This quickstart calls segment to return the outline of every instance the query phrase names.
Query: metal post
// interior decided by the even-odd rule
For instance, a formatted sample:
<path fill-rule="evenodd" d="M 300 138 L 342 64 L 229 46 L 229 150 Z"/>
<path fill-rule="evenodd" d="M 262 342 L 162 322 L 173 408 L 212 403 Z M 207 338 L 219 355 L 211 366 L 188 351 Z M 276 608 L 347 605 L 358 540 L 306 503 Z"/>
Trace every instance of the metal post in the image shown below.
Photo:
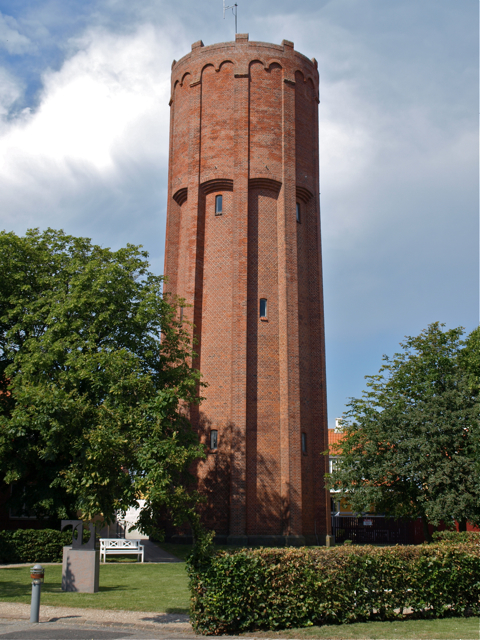
<path fill-rule="evenodd" d="M 30 622 L 38 623 L 39 621 L 40 600 L 41 594 L 41 580 L 32 580 L 32 594 L 31 605 Z"/>
<path fill-rule="evenodd" d="M 37 623 L 39 622 L 40 599 L 41 595 L 41 586 L 44 575 L 44 570 L 42 566 L 37 563 L 31 570 L 30 575 L 32 579 L 32 590 L 31 605 L 30 622 Z"/>
<path fill-rule="evenodd" d="M 225 0 L 223 0 L 223 19 L 225 19 L 225 11 L 229 9 L 231 9 L 233 14 L 235 18 L 235 34 L 237 34 L 237 8 L 238 6 L 236 2 L 234 5 L 226 6 L 225 4 Z"/>

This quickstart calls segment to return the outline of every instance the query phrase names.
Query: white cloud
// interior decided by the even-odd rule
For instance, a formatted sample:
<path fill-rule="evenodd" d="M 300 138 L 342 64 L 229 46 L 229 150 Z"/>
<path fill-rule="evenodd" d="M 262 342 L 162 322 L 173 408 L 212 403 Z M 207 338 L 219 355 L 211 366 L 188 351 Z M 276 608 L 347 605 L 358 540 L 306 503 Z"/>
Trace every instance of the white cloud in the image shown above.
<path fill-rule="evenodd" d="M 323 188 L 333 191 L 343 191 L 354 188 L 360 184 L 367 174 L 378 147 L 378 143 L 375 139 L 374 120 L 370 115 L 366 117 L 368 110 L 367 106 L 355 90 L 355 85 L 344 80 L 337 83 L 333 82 L 325 82 L 322 87 L 323 99 L 320 105 L 320 120 L 319 125 L 320 145 L 321 181 Z"/>
<path fill-rule="evenodd" d="M 5 124 L 0 136 L 0 198 L 3 226 L 27 227 L 38 224 L 39 211 L 48 211 L 49 223 L 59 227 L 65 226 L 66 218 L 77 215 L 79 193 L 88 209 L 88 196 L 84 192 L 101 181 L 112 190 L 112 202 L 122 189 L 122 184 L 129 181 L 129 171 L 141 164 L 165 162 L 168 154 L 168 131 L 170 80 L 170 66 L 174 47 L 169 33 L 144 25 L 133 34 L 120 36 L 105 31 L 93 30 L 70 44 L 74 52 L 58 71 L 47 71 L 43 77 L 43 89 L 38 109 Z M 10 83 L 10 103 L 17 95 L 15 84 Z M 55 211 L 60 223 L 55 223 Z"/>
<path fill-rule="evenodd" d="M 107 33 L 98 32 L 90 35 L 89 45 L 69 59 L 58 72 L 47 72 L 44 77 L 44 89 L 39 109 L 21 126 L 13 126 L 1 142 L 3 170 L 17 171 L 25 158 L 37 158 L 40 166 L 46 160 L 65 165 L 71 162 L 88 164 L 92 169 L 103 171 L 113 168 L 115 161 L 115 147 L 122 138 L 128 135 L 130 127 L 136 122 L 157 109 L 168 101 L 169 83 L 168 65 L 166 60 L 162 61 L 165 56 L 165 49 L 158 46 L 153 29 L 144 28 L 132 37 L 115 37 Z M 12 156 L 16 159 L 12 167 Z"/>
<path fill-rule="evenodd" d="M 6 50 L 10 54 L 23 54 L 31 51 L 35 49 L 34 45 L 29 38 L 19 32 L 17 22 L 13 17 L 0 14 L 0 47 Z"/>

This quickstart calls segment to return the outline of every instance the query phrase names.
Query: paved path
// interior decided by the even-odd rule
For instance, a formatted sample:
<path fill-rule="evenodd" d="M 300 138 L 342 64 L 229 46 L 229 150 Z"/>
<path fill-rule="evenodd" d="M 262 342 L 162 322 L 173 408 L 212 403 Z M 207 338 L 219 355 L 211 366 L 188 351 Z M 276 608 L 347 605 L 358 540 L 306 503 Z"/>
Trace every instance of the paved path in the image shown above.
<path fill-rule="evenodd" d="M 202 636 L 195 635 L 186 615 L 160 614 L 149 612 L 139 612 L 111 610 L 86 609 L 67 607 L 40 606 L 40 623 L 29 623 L 30 606 L 22 603 L 0 603 L 0 640 L 167 640 L 201 640 Z M 222 636 L 222 640 L 239 640 L 238 636 Z M 242 640 L 255 640 L 243 636 Z"/>
<path fill-rule="evenodd" d="M 154 543 L 148 540 L 142 540 L 141 544 L 145 545 L 144 546 L 144 561 L 147 562 L 163 563 L 180 562 L 184 561 L 177 558 L 177 557 L 165 551 L 158 546 Z"/>
<path fill-rule="evenodd" d="M 178 638 L 194 638 L 195 635 L 189 622 L 188 614 L 167 614 L 148 612 L 93 609 L 40 605 L 40 624 L 30 624 L 30 604 L 0 602 L 0 638 L 56 638 L 106 638 L 164 638 L 169 637 Z M 97 629 L 96 635 L 92 635 L 90 629 Z M 114 627 L 115 630 L 107 633 L 107 629 Z M 75 629 L 75 636 L 69 633 Z"/>
<path fill-rule="evenodd" d="M 126 626 L 105 626 L 88 624 L 81 626 L 56 622 L 51 622 L 35 624 L 21 621 L 14 621 L 0 618 L 0 640 L 121 640 L 192 640 L 199 636 L 189 636 L 163 632 L 153 631 Z"/>

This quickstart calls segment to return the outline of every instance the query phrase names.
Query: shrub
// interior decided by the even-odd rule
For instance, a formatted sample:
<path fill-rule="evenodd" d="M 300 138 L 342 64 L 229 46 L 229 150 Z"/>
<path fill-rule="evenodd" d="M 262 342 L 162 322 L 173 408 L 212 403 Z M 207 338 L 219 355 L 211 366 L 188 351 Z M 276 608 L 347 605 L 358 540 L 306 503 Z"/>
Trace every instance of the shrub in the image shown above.
<path fill-rule="evenodd" d="M 62 531 L 49 529 L 36 530 L 32 529 L 22 529 L 14 531 L 0 531 L 0 563 L 57 562 L 62 562 L 63 546 L 71 544 L 72 536 L 71 530 Z M 89 531 L 84 531 L 84 540 L 88 539 L 89 535 Z"/>
<path fill-rule="evenodd" d="M 446 530 L 442 531 L 438 531 L 433 533 L 432 537 L 434 541 L 439 543 L 443 542 L 464 543 L 480 543 L 480 532 L 469 531 L 463 532 L 459 532 L 455 530 Z"/>
<path fill-rule="evenodd" d="M 192 595 L 191 605 L 192 623 L 196 631 L 206 634 L 228 634 L 258 630 L 270 630 L 326 624 L 356 622 L 379 619 L 386 620 L 402 617 L 405 609 L 410 608 L 414 615 L 435 617 L 479 613 L 480 553 L 477 545 L 431 545 L 416 547 L 339 547 L 331 549 L 260 549 L 218 553 L 200 567 L 189 566 Z"/>

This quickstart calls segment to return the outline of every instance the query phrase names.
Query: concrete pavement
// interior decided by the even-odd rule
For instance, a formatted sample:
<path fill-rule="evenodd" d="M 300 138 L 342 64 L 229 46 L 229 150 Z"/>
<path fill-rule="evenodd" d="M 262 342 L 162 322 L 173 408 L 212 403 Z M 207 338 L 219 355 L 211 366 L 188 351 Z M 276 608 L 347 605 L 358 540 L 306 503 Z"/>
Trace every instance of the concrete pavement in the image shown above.
<path fill-rule="evenodd" d="M 190 635 L 176 634 L 171 632 L 139 628 L 127 625 L 116 625 L 112 626 L 87 624 L 81 625 L 72 622 L 50 621 L 34 624 L 27 621 L 22 621 L 0 618 L 0 639 L 37 640 L 168 640 L 190 640 L 196 636 Z"/>
<path fill-rule="evenodd" d="M 29 623 L 30 609 L 29 605 L 17 603 L 0 603 L 0 640 L 168 640 L 200 640 L 201 636 L 195 635 L 186 615 L 160 614 L 149 612 L 139 612 L 108 610 L 97 610 L 63 607 L 40 606 L 40 623 Z M 238 637 L 222 636 L 222 640 L 238 640 Z M 252 638 L 242 638 L 242 640 L 255 640 Z"/>
<path fill-rule="evenodd" d="M 142 540 L 141 543 L 144 547 L 144 562 L 164 563 L 179 562 L 184 562 L 181 560 L 175 556 L 167 552 L 157 545 L 149 540 Z"/>

